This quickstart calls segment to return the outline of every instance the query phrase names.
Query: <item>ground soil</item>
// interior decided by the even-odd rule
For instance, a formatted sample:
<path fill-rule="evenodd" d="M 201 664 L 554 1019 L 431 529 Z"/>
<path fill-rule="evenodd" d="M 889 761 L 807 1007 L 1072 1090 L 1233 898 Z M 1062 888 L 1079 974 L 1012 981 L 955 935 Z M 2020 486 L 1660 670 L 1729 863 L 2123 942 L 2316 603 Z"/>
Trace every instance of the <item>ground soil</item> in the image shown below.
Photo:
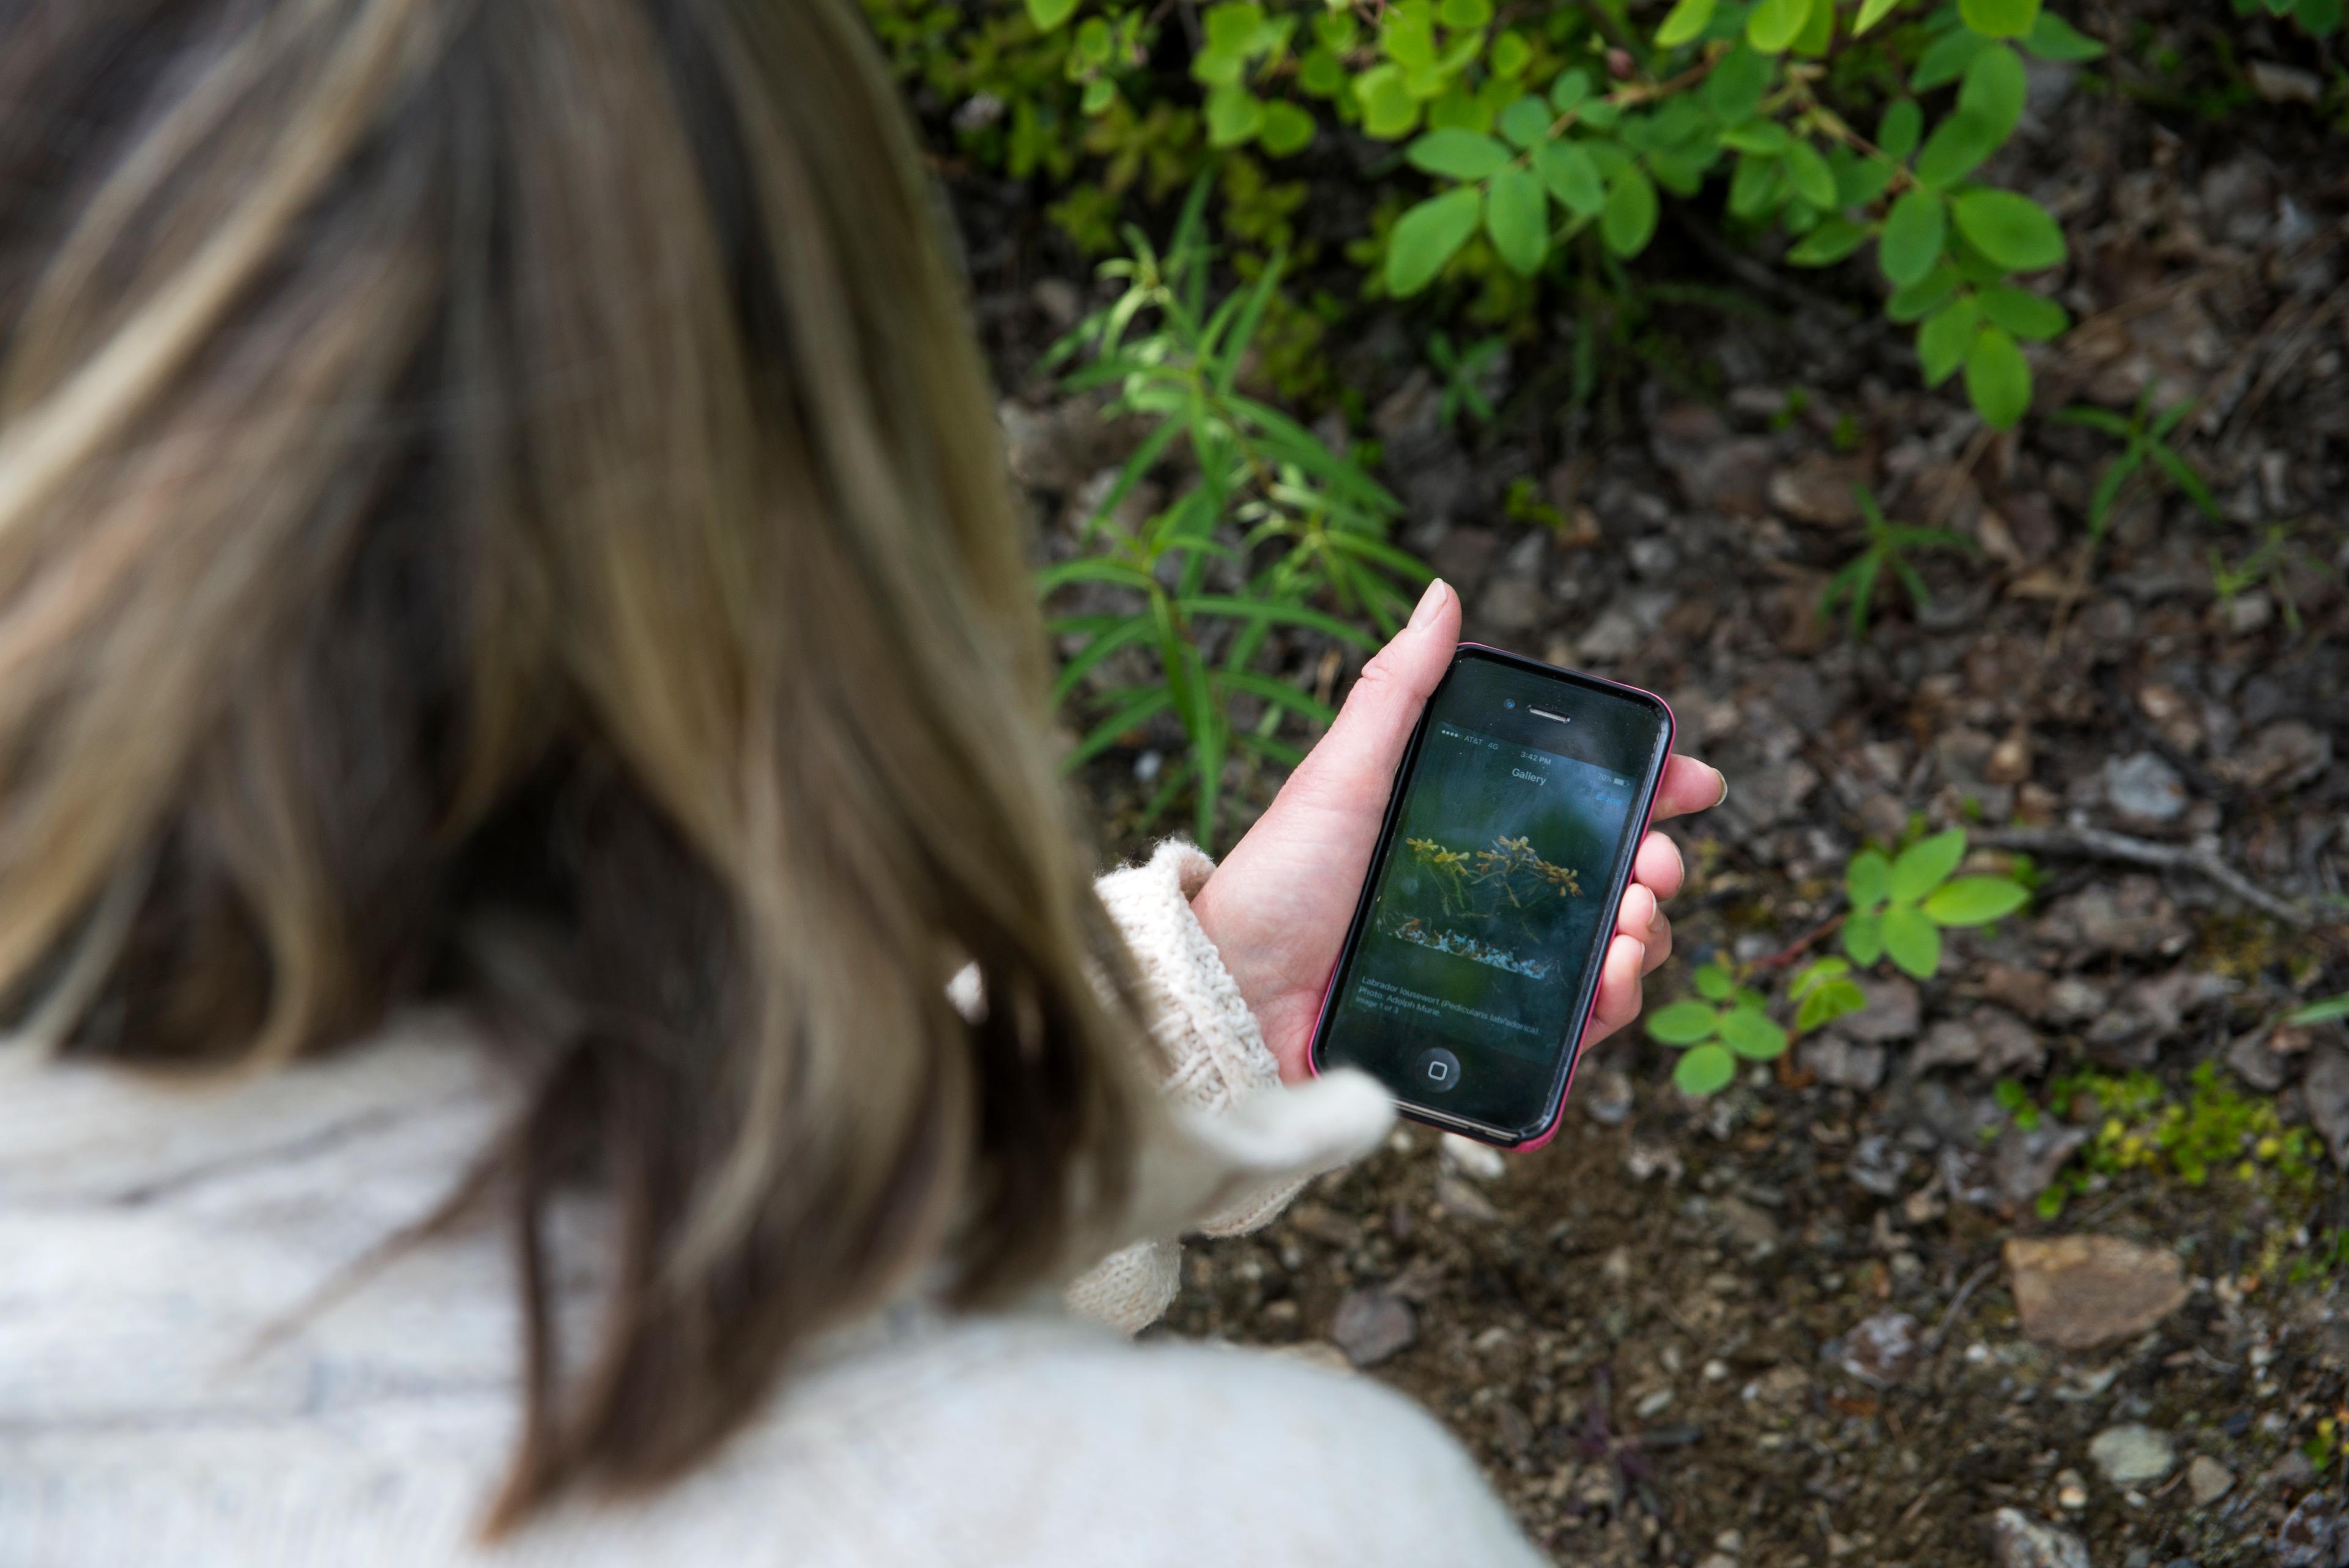
<path fill-rule="evenodd" d="M 1362 1167 L 1320 1180 L 1269 1231 L 1192 1248 L 1184 1295 L 1161 1332 L 1270 1345 L 1345 1366 L 1330 1335 L 1340 1302 L 1367 1289 L 1409 1304 L 1413 1343 L 1363 1372 L 1406 1392 L 1458 1433 L 1541 1545 L 1562 1563 L 1972 1564 L 1999 1560 L 1985 1521 L 2006 1506 L 2078 1535 L 2098 1564 L 2315 1563 L 2349 1472 L 2306 1459 L 2349 1395 L 2349 1333 L 2337 1271 L 2288 1282 L 2276 1268 L 2349 1221 L 2336 1168 L 2290 1202 L 2223 1171 L 2200 1187 L 2144 1172 L 2110 1180 L 2042 1220 L 2028 1179 L 1984 1175 L 1995 1077 L 2033 1085 L 2082 1064 L 2151 1070 L 2181 1093 L 2196 1063 L 2225 1061 L 2220 1082 L 2324 1127 L 2349 1116 L 2308 1066 L 2344 1046 L 2337 1027 L 2270 1028 L 2296 1002 L 2349 987 L 2349 140 L 2313 106 L 2262 100 L 2213 53 L 2332 69 L 2292 35 L 2188 5 L 2090 7 L 2085 20 L 2142 47 L 2102 82 L 2034 67 L 2030 124 L 1996 171 L 2062 215 L 2074 253 L 2059 295 L 2084 325 L 2039 359 L 2040 409 L 2198 399 L 2180 440 L 2220 500 L 2215 523 L 2168 486 L 2133 485 L 2092 556 L 2082 520 L 2111 441 L 2039 416 L 2010 438 L 1984 431 L 1954 388 L 1922 390 L 1904 337 L 1876 318 L 1864 274 L 1796 275 L 1728 260 L 1700 222 L 1676 232 L 1657 264 L 1744 302 L 1661 312 L 1603 397 L 1575 410 L 1554 395 L 1579 325 L 1562 316 L 1510 344 L 1490 425 L 1443 424 L 1412 317 L 1373 315 L 1331 349 L 1410 514 L 1399 535 L 1463 592 L 1470 635 L 1659 690 L 1733 787 L 1724 809 L 1675 826 L 1692 875 L 1674 910 L 1681 955 L 1761 961 L 1825 935 L 1850 851 L 1925 825 L 2116 834 L 2236 875 L 2119 862 L 2084 841 L 2041 851 L 2033 913 L 1954 944 L 1940 976 L 1871 1012 L 1889 1030 L 1818 1041 L 1702 1106 L 1669 1087 L 1670 1054 L 1642 1039 L 1611 1041 L 1583 1072 L 1559 1139 L 1482 1180 L 1414 1128 Z M 1028 369 L 1094 286 L 1042 221 L 1035 192 L 961 171 L 953 182 L 980 315 L 1018 429 L 1050 549 L 1082 482 L 1116 459 L 1116 432 Z M 2040 1233 L 2100 1233 L 2160 1245 L 2183 1258 L 2190 1294 L 2152 1329 L 2089 1352 L 2059 1352 L 2021 1334 L 2002 1242 Z M 1951 527 L 1974 548 L 1919 556 L 1932 597 L 1916 606 L 1888 584 L 1858 640 L 1815 613 L 1827 576 L 1859 548 L 1855 482 L 1903 521 Z M 1114 851 L 1165 830 L 1133 815 L 1175 732 L 1143 731 L 1087 774 Z M 2168 1438 L 2175 1465 L 2142 1485 L 2107 1481 L 2087 1451 L 2097 1432 L 2134 1422 Z M 1895 1312 L 1913 1319 L 1914 1367 L 1847 1369 L 1855 1329 Z M 1989 1016 L 2013 1052 L 1919 1061 L 1936 1026 Z M 1503 497 L 1526 476 L 1566 526 L 1510 521 Z M 1282 644 L 1282 674 L 1345 677 L 1321 644 Z M 2199 1455 L 2225 1467 L 2230 1488 L 2197 1502 L 2187 1467 Z M 2271 568 L 2233 586 L 2213 576 L 2278 536 Z M 1237 832 L 1278 781 L 1244 776 Z M 1651 1004 L 1686 991 L 1684 961 L 1654 977 Z M 2245 900 L 2241 882 L 2301 913 L 2292 920 Z M 2167 43 L 2189 62 L 2163 74 L 2145 65 Z"/>

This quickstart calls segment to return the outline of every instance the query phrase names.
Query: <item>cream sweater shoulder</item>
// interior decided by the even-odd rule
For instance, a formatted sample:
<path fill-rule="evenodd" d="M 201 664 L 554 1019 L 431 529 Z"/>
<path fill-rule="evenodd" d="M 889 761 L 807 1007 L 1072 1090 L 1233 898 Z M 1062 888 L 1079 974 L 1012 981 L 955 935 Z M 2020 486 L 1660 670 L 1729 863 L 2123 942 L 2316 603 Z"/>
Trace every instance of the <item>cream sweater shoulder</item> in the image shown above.
<path fill-rule="evenodd" d="M 453 1020 L 422 1018 L 337 1059 L 201 1093 L 0 1049 L 0 1563 L 13 1568 L 489 1564 L 1098 1568 L 1148 1564 L 1526 1564 L 1539 1562 L 1459 1449 L 1423 1412 L 1381 1386 L 1265 1355 L 1187 1344 L 1130 1345 L 1116 1334 L 1156 1315 L 1175 1288 L 1175 1231 L 1260 1224 L 1304 1176 L 1373 1147 L 1392 1115 L 1374 1085 L 1343 1076 L 1281 1091 L 1260 1036 L 1187 907 L 1206 858 L 1171 845 L 1146 865 L 1103 878 L 1102 895 L 1133 946 L 1169 1063 L 1175 1136 L 1146 1154 L 1135 1240 L 1077 1282 L 1061 1303 L 987 1317 L 951 1317 L 910 1302 L 833 1338 L 743 1435 L 683 1483 L 647 1501 L 565 1509 L 493 1552 L 477 1546 L 474 1527 L 513 1436 L 517 1321 L 503 1237 L 466 1232 L 418 1248 L 313 1313 L 317 1289 L 431 1207 L 522 1092 Z"/>

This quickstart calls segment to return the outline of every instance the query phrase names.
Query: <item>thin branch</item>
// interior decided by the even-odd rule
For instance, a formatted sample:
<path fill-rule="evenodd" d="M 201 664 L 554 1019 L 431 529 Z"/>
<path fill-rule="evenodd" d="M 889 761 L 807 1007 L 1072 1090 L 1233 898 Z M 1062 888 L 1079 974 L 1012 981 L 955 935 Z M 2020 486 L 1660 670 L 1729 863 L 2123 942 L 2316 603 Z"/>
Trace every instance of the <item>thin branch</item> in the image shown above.
<path fill-rule="evenodd" d="M 2320 923 L 2314 915 L 2257 886 L 2208 850 L 2136 838 L 2106 830 L 2085 827 L 2021 828 L 1987 830 L 1975 835 L 1974 841 L 1982 846 L 2035 854 L 2072 855 L 2163 869 L 2179 869 L 2196 872 L 2254 908 L 2298 929 L 2313 929 Z"/>

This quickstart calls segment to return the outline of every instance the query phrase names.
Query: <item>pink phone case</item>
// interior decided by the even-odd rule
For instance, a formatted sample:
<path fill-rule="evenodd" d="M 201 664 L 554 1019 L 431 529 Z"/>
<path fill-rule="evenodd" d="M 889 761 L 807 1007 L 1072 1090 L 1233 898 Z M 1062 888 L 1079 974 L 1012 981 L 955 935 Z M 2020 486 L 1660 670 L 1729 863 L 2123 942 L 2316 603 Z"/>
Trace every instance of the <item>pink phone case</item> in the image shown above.
<path fill-rule="evenodd" d="M 1537 1135 L 1514 1145 L 1487 1145 L 1509 1152 L 1529 1152 L 1544 1147 L 1557 1136 L 1584 1054 L 1580 1044 L 1598 994 L 1595 985 L 1584 1012 L 1572 1027 L 1576 1046 L 1566 1081 L 1550 1110 L 1547 1126 Z M 1666 715 L 1665 748 L 1668 766 L 1671 745 L 1677 735 L 1677 719 L 1667 699 L 1629 683 L 1574 671 L 1582 678 L 1650 698 L 1663 709 Z M 1310 1037 L 1317 1041 L 1331 1002 L 1340 962 L 1333 962 Z M 1523 659 L 1527 657 L 1488 645 L 1464 641 L 1457 646 L 1462 649 L 1475 649 Z M 1642 839 L 1653 825 L 1656 796 L 1661 794 L 1661 778 L 1660 774 L 1655 794 L 1651 797 L 1648 814 L 1640 831 Z M 1308 1067 L 1318 1078 L 1319 1072 L 1319 1062 L 1309 1050 Z"/>

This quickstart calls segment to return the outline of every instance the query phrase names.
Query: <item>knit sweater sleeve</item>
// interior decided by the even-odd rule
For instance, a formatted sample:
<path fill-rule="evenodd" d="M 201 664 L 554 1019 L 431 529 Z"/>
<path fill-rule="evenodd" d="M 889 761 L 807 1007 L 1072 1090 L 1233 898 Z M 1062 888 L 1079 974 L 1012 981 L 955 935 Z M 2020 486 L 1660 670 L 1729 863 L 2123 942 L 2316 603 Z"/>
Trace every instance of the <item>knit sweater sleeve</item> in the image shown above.
<path fill-rule="evenodd" d="M 1169 839 L 1147 862 L 1105 875 L 1095 886 L 1131 950 L 1156 1042 L 1168 1069 L 1161 1090 L 1174 1106 L 1220 1118 L 1251 1096 L 1281 1093 L 1278 1064 L 1237 987 L 1191 909 L 1190 900 L 1214 870 L 1214 862 L 1192 844 Z M 1113 1254 L 1072 1284 L 1067 1297 L 1075 1311 L 1131 1334 L 1164 1313 L 1179 1288 L 1179 1243 L 1168 1237 L 1143 1241 Z M 1237 1234 L 1260 1228 L 1277 1215 L 1314 1171 L 1289 1172 L 1254 1186 L 1196 1221 L 1193 1229 L 1209 1235 Z"/>

